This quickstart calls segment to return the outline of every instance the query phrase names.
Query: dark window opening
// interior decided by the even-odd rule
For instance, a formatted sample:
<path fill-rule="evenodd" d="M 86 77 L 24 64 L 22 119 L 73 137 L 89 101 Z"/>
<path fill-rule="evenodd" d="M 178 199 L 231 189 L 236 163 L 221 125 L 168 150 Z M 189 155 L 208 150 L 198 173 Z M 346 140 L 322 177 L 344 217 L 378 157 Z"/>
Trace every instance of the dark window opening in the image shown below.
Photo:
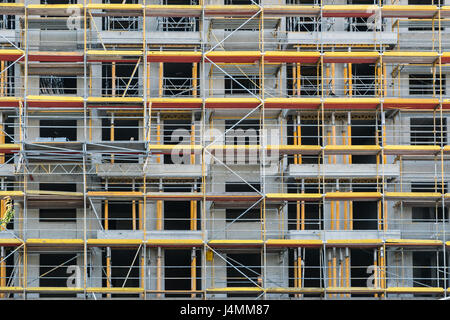
<path fill-rule="evenodd" d="M 243 253 L 241 254 L 227 254 L 227 287 L 253 287 L 257 286 L 253 283 L 258 283 L 259 279 L 261 279 L 261 255 L 258 253 Z M 259 294 L 228 294 L 227 296 L 228 298 L 243 297 L 255 297 Z"/>
<path fill-rule="evenodd" d="M 51 76 L 40 76 L 40 94 L 55 95 L 60 95 L 77 94 L 77 76 L 67 76 L 63 77 L 59 76 L 55 76 L 49 75 Z"/>
<path fill-rule="evenodd" d="M 315 120 L 301 120 L 300 124 L 301 136 L 301 145 L 322 145 L 322 131 L 320 128 L 321 120 L 319 123 Z M 291 115 L 288 120 L 287 133 L 287 141 L 288 145 L 294 145 L 294 131 L 297 131 L 297 125 L 294 121 L 293 117 Z M 301 164 L 315 164 L 322 163 L 322 157 L 313 155 L 301 155 Z M 289 164 L 294 164 L 294 157 L 289 155 L 288 160 Z"/>
<path fill-rule="evenodd" d="M 48 140 L 69 141 L 77 141 L 77 120 L 40 120 L 40 138 L 45 140 L 50 139 Z"/>
<path fill-rule="evenodd" d="M 352 64 L 352 80 L 353 96 L 375 96 L 375 64 Z"/>
<path fill-rule="evenodd" d="M 260 125 L 259 120 L 242 120 L 236 125 L 238 121 L 232 120 L 225 120 L 225 130 L 228 131 L 225 136 L 225 140 L 227 145 L 256 145 L 259 143 Z"/>
<path fill-rule="evenodd" d="M 3 71 L 3 75 L 5 76 L 5 80 L 0 84 L 0 92 L 1 90 L 3 96 L 14 96 L 15 94 L 15 82 L 16 78 L 15 73 L 15 62 L 13 61 L 5 61 L 3 70 L 0 70 L 1 71 Z M 0 15 L 0 31 L 2 28 L 2 15 Z"/>
<path fill-rule="evenodd" d="M 443 74 L 441 79 L 437 74 L 433 83 L 433 74 L 409 74 L 409 95 L 421 95 L 419 96 L 428 95 L 439 96 L 441 93 L 441 81 L 442 83 L 442 95 L 446 94 L 445 86 L 446 88 L 446 78 Z"/>
<path fill-rule="evenodd" d="M 139 125 L 138 120 L 114 120 L 114 141 L 139 141 Z M 111 141 L 111 119 L 102 119 L 102 141 Z"/>
<path fill-rule="evenodd" d="M 133 230 L 133 205 L 132 201 L 116 201 L 108 200 L 108 230 Z M 135 201 L 134 206 L 136 207 L 134 208 L 136 215 L 135 226 L 139 225 L 138 224 L 138 201 Z M 103 201 L 102 210 L 102 214 L 104 220 L 105 218 L 105 205 Z"/>
<path fill-rule="evenodd" d="M 248 192 L 256 193 L 255 189 L 259 191 L 261 190 L 260 188 L 260 184 L 258 183 L 251 183 L 253 182 L 247 183 L 243 182 L 241 183 L 226 183 L 225 186 L 225 192 L 233 192 L 237 193 Z"/>
<path fill-rule="evenodd" d="M 55 203 L 57 207 L 58 206 L 57 202 L 53 202 L 51 208 L 39 208 L 39 222 L 62 222 L 66 223 L 71 222 L 76 222 L 76 208 L 70 208 L 70 203 L 60 204 L 61 208 L 55 208 Z M 55 191 L 76 192 L 76 184 L 72 183 L 39 183 L 39 189 L 45 191 Z M 42 205 L 43 206 L 47 205 L 45 201 Z"/>
<path fill-rule="evenodd" d="M 321 24 L 317 23 L 317 18 L 313 17 L 286 17 L 286 30 L 294 32 L 310 32 L 317 31 L 315 32 L 321 31 Z M 320 0 L 287 0 L 286 3 L 288 5 L 318 5 Z"/>
<path fill-rule="evenodd" d="M 136 259 L 136 250 L 120 249 L 113 249 L 111 252 L 111 287 L 122 288 L 120 287 L 129 288 L 135 288 L 140 286 L 140 258 L 139 253 Z M 122 298 L 129 297 L 139 297 L 139 294 L 112 294 L 111 297 L 118 297 Z M 102 286 L 107 288 L 107 280 L 105 270 L 102 273 Z M 102 255 L 103 264 L 106 270 L 106 249 Z M 106 297 L 105 293 L 102 297 Z"/>
<path fill-rule="evenodd" d="M 408 31 L 432 31 L 432 29 L 431 20 L 421 19 L 410 19 L 408 20 L 413 20 L 412 25 L 408 26 Z M 443 5 L 445 1 L 437 0 L 408 0 L 408 5 L 435 5 L 439 6 Z M 438 25 L 439 27 L 438 21 L 435 21 L 435 26 L 434 30 L 438 32 Z M 440 30 L 444 30 L 443 26 Z"/>
<path fill-rule="evenodd" d="M 378 214 L 377 216 L 378 208 L 378 201 L 353 201 L 353 230 L 376 230 L 378 227 Z M 376 185 L 369 184 L 358 187 L 353 187 L 353 192 L 376 192 L 377 190 Z"/>
<path fill-rule="evenodd" d="M 14 248 L 9 248 L 5 247 L 5 259 L 4 261 L 6 265 L 6 275 L 5 273 L 6 280 L 6 284 L 13 283 L 12 280 L 14 277 L 16 266 L 15 262 L 14 261 L 14 254 L 12 254 L 12 251 L 16 249 Z M 5 298 L 13 297 L 13 293 L 5 294 Z M 8 227 L 7 225 L 7 229 L 10 229 L 9 225 Z"/>
<path fill-rule="evenodd" d="M 259 222 L 261 218 L 261 212 L 259 208 L 255 209 L 251 209 L 247 211 L 247 209 L 226 209 L 226 222 Z"/>
<path fill-rule="evenodd" d="M 135 31 L 139 29 L 139 17 L 129 16 L 103 16 L 102 19 L 102 30 L 109 31 L 120 31 L 124 30 Z M 137 4 L 140 2 L 137 0 L 103 0 L 102 3 L 119 4 Z"/>
<path fill-rule="evenodd" d="M 368 267 L 374 265 L 374 249 L 350 249 L 351 272 L 350 287 L 367 287 L 367 282 L 370 276 L 372 276 L 374 270 L 370 270 Z M 358 294 L 357 297 L 369 297 L 372 295 L 362 295 Z"/>
<path fill-rule="evenodd" d="M 167 248 L 164 252 L 164 259 L 165 263 L 164 270 L 164 282 L 165 290 L 185 290 L 187 291 L 191 290 L 191 268 L 192 250 L 168 250 Z M 198 291 L 201 287 L 201 270 L 200 266 L 201 262 L 201 254 L 199 250 L 196 250 L 196 288 Z M 167 293 L 165 297 L 183 298 L 190 297 L 190 294 L 173 294 Z"/>
<path fill-rule="evenodd" d="M 376 124 L 374 120 L 352 120 L 351 127 L 352 132 L 351 141 L 352 145 L 376 145 Z M 352 155 L 352 164 L 376 163 L 376 155 Z"/>
<path fill-rule="evenodd" d="M 192 87 L 193 83 L 192 78 L 192 74 L 193 68 L 192 63 L 164 63 L 163 68 L 163 80 L 164 96 L 188 96 L 192 95 Z"/>
<path fill-rule="evenodd" d="M 7 29 L 11 30 L 15 29 L 15 16 L 13 15 L 1 15 L 0 13 L 0 29 Z M 6 3 L 15 3 L 15 0 L 4 0 L 1 2 Z"/>
<path fill-rule="evenodd" d="M 158 17 L 158 29 L 163 31 L 180 32 L 193 32 L 199 30 L 199 17 Z M 161 4 L 166 5 L 198 5 L 198 0 L 163 0 Z"/>
<path fill-rule="evenodd" d="M 191 208 L 190 201 L 163 201 L 164 219 L 164 230 L 190 230 L 191 226 Z M 175 186 L 165 186 L 163 190 L 166 192 L 194 192 L 192 185 L 179 185 L 179 184 Z M 200 211 L 200 203 L 201 202 L 197 201 L 197 218 Z M 197 222 L 197 228 L 199 225 Z"/>
<path fill-rule="evenodd" d="M 190 201 L 164 201 L 164 230 L 190 230 Z"/>
<path fill-rule="evenodd" d="M 447 130 L 446 126 L 447 122 L 445 117 L 442 122 L 440 118 L 435 119 L 435 121 L 431 118 L 410 118 L 410 127 L 411 145 L 440 145 L 442 146 L 447 144 Z M 442 124 L 442 130 L 440 129 Z"/>
<path fill-rule="evenodd" d="M 259 82 L 259 78 L 255 75 L 250 75 L 246 76 L 240 75 L 234 75 L 231 77 L 227 75 L 225 77 L 225 95 L 242 94 L 257 94 L 260 86 Z"/>
<path fill-rule="evenodd" d="M 286 31 L 295 32 L 320 32 L 321 30 L 321 24 L 318 23 L 317 18 L 313 17 L 286 17 Z"/>
<path fill-rule="evenodd" d="M 6 88 L 3 89 L 6 91 L 6 96 L 14 96 L 15 94 L 15 83 L 16 79 L 15 74 L 15 66 L 14 61 L 8 61 L 10 62 L 6 62 L 6 67 L 8 68 L 6 72 L 7 74 L 7 81 Z"/>
<path fill-rule="evenodd" d="M 412 221 L 415 222 L 429 222 L 427 223 L 442 222 L 444 218 L 447 223 L 449 218 L 448 211 L 448 207 L 444 207 L 444 211 L 441 205 L 436 207 L 412 207 Z"/>
<path fill-rule="evenodd" d="M 39 287 L 67 287 L 67 283 L 68 279 L 71 275 L 68 269 L 69 266 L 77 265 L 76 254 L 63 254 L 60 253 L 56 254 L 39 254 L 39 276 L 40 274 L 39 283 Z M 66 293 L 40 293 L 40 298 L 57 298 L 59 297 L 72 298 L 76 297 L 76 294 Z"/>
<path fill-rule="evenodd" d="M 4 121 L 5 143 L 7 144 L 12 143 L 14 143 L 14 137 L 15 139 L 14 132 L 14 127 L 15 117 L 12 115 L 8 115 L 4 117 L 6 118 Z M 11 161 L 10 160 L 15 155 L 11 153 L 9 154 L 5 154 L 5 162 Z"/>
<path fill-rule="evenodd" d="M 301 269 L 302 275 L 297 275 L 297 279 L 301 284 L 301 288 L 306 288 L 310 287 L 315 288 L 321 287 L 321 266 L 320 262 L 321 256 L 321 249 L 300 249 L 302 261 Z M 294 257 L 294 252 L 296 249 L 288 251 L 289 266 L 289 287 L 295 287 Z M 312 297 L 319 296 L 318 294 L 305 294 L 304 297 Z M 290 297 L 294 297 L 295 295 L 291 293 Z"/>
<path fill-rule="evenodd" d="M 114 120 L 114 136 L 111 140 L 111 119 L 102 118 L 102 141 L 139 141 L 139 124 L 138 120 Z M 111 154 L 103 154 L 103 160 L 110 163 L 113 158 L 115 163 L 138 163 L 139 159 L 139 156 L 125 152 L 123 154 L 117 153 L 113 155 Z"/>
<path fill-rule="evenodd" d="M 125 93 L 125 97 L 138 96 L 139 94 L 139 84 L 138 80 L 139 74 L 139 65 L 135 71 L 136 63 L 115 63 L 115 79 L 113 79 L 113 74 L 113 70 L 112 63 L 102 63 L 102 96 L 122 97 Z M 115 87 L 113 89 L 113 80 L 114 80 Z M 133 74 L 131 81 L 129 80 Z"/>
<path fill-rule="evenodd" d="M 108 200 L 108 230 L 133 230 L 133 200 Z M 108 191 L 122 191 L 126 192 L 133 191 L 133 187 L 128 184 L 108 184 Z M 134 201 L 134 210 L 136 217 L 134 223 L 135 227 L 139 225 L 139 201 Z M 102 201 L 102 218 L 105 228 L 105 201 Z"/>
<path fill-rule="evenodd" d="M 417 183 L 411 183 L 411 192 L 432 192 L 443 193 L 447 193 L 447 185 L 448 184 L 444 183 L 444 188 L 442 188 L 442 183 L 438 182 L 437 183 L 433 182 L 419 182 Z"/>
<path fill-rule="evenodd" d="M 323 204 L 320 202 L 308 202 L 310 201 L 304 203 L 304 207 L 305 217 L 304 226 L 305 230 L 323 230 L 323 219 L 321 219 L 321 215 L 323 208 Z M 297 230 L 297 213 L 302 211 L 301 202 L 297 205 L 296 201 L 288 203 L 288 230 Z M 304 193 L 321 193 L 321 191 L 318 184 L 308 184 L 305 188 Z M 294 184 L 288 184 L 288 193 L 302 193 L 300 185 L 296 183 Z M 299 228 L 300 230 L 301 221 L 299 221 Z"/>
<path fill-rule="evenodd" d="M 291 64 L 287 69 L 287 77 L 286 81 L 287 89 L 287 94 L 290 96 L 298 96 L 300 93 L 300 96 L 315 96 L 319 95 L 320 91 L 320 77 L 318 77 L 318 67 L 320 73 L 320 67 L 318 66 L 301 65 L 300 72 L 300 81 L 298 81 L 297 72 L 295 64 Z"/>
<path fill-rule="evenodd" d="M 439 270 L 443 270 L 443 257 L 442 252 L 420 251 L 415 251 L 412 253 L 413 267 L 413 287 L 439 287 L 445 285 L 444 280 L 441 274 L 438 274 Z M 415 294 L 416 297 L 426 295 Z"/>

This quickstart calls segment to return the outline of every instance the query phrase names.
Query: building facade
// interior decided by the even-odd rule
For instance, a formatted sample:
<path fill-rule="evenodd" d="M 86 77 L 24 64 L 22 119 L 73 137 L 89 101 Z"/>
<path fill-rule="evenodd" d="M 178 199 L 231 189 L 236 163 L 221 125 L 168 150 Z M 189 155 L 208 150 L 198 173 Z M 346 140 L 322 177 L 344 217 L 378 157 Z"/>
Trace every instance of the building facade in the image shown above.
<path fill-rule="evenodd" d="M 450 72 L 449 0 L 102 0 L 0 0 L 0 178 L 1 218 L 6 218 L 8 196 L 13 200 L 14 217 L 0 226 L 0 299 L 70 298 L 75 299 L 153 299 L 176 298 L 205 299 L 243 298 L 254 299 L 445 299 L 449 285 L 448 239 L 450 194 L 447 188 L 450 170 L 447 120 L 450 100 L 447 76 Z"/>

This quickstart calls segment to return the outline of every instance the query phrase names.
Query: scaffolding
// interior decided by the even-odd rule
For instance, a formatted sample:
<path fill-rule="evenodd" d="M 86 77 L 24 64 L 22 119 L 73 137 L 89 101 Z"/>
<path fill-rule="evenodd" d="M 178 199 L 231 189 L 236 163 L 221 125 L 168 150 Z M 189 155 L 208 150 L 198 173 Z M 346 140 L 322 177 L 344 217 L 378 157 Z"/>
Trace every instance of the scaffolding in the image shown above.
<path fill-rule="evenodd" d="M 0 198 L 11 197 L 15 207 L 14 220 L 0 230 L 0 299 L 65 297 L 83 299 L 139 298 L 150 299 L 185 297 L 196 299 L 244 298 L 257 299 L 344 299 L 361 297 L 379 299 L 447 298 L 448 283 L 448 180 L 450 148 L 447 138 L 450 95 L 445 75 L 450 74 L 450 39 L 445 32 L 450 16 L 450 6 L 433 3 L 418 5 L 394 0 L 348 1 L 192 1 L 58 1 L 45 4 L 29 0 L 22 2 L 0 1 Z M 2 200 L 0 218 L 4 218 L 7 200 Z"/>

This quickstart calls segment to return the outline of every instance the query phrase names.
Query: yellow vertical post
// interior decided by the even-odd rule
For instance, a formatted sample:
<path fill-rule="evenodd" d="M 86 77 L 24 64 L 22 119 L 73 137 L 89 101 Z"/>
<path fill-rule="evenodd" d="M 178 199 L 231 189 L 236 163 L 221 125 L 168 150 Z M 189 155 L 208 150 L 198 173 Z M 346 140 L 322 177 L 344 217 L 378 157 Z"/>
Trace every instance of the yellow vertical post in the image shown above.
<path fill-rule="evenodd" d="M 1 253 L 1 258 L 2 262 L 0 264 L 0 286 L 2 287 L 6 287 L 6 271 L 5 248 L 3 245 L 0 249 Z M 0 293 L 0 297 L 4 299 L 5 295 L 3 292 L 1 295 Z"/>
<path fill-rule="evenodd" d="M 194 121 L 191 125 L 191 133 L 190 138 L 191 148 L 191 152 L 193 149 L 193 145 L 195 145 L 195 128 Z M 190 160 L 191 164 L 195 164 L 195 154 L 193 151 L 190 156 Z"/>
<path fill-rule="evenodd" d="M 381 200 L 377 201 L 377 208 L 378 214 L 377 229 L 380 230 L 381 230 L 382 222 L 382 209 Z"/>
<path fill-rule="evenodd" d="M 163 95 L 163 75 L 164 65 L 161 61 L 159 64 L 159 96 L 160 97 L 164 96 Z"/>
<path fill-rule="evenodd" d="M 300 253 L 300 250 L 302 249 L 297 249 L 299 252 L 297 256 L 297 266 L 298 270 L 297 272 L 298 282 L 297 284 L 298 288 L 302 288 L 302 257 Z"/>
<path fill-rule="evenodd" d="M 107 279 L 106 280 L 106 284 L 107 288 L 111 288 L 111 249 L 110 247 L 106 247 L 106 275 Z M 109 292 L 107 295 L 107 298 L 111 298 L 111 294 Z"/>
<path fill-rule="evenodd" d="M 157 125 L 156 140 L 156 144 L 159 145 L 161 144 L 161 130 L 160 119 L 160 115 L 158 112 L 157 119 Z M 159 163 L 161 162 L 161 158 L 159 155 L 156 160 L 157 160 L 157 163 Z"/>
<path fill-rule="evenodd" d="M 196 252 L 195 248 L 192 249 L 191 260 L 191 291 L 196 291 L 196 284 L 197 280 L 196 271 L 197 273 L 196 266 L 197 262 L 196 257 Z M 191 298 L 195 298 L 197 294 L 193 293 L 191 294 Z"/>
<path fill-rule="evenodd" d="M 348 228 L 348 201 L 344 201 L 344 230 L 347 230 Z"/>
<path fill-rule="evenodd" d="M 136 230 L 136 200 L 132 200 L 132 229 L 135 230 Z"/>
<path fill-rule="evenodd" d="M 353 145 L 352 144 L 352 137 L 351 120 L 351 114 L 349 111 L 348 115 L 347 126 L 347 141 L 349 146 Z M 352 156 L 350 153 L 348 156 L 348 163 L 351 164 L 352 164 Z"/>
<path fill-rule="evenodd" d="M 157 216 L 156 229 L 158 230 L 162 230 L 162 212 L 163 202 L 162 200 L 158 200 L 156 201 L 157 209 Z"/>
<path fill-rule="evenodd" d="M 327 275 L 328 273 L 328 287 L 331 287 L 332 285 L 332 256 L 331 258 L 332 253 L 331 250 L 328 250 L 328 270 Z"/>
<path fill-rule="evenodd" d="M 193 63 L 192 72 L 192 81 L 193 93 L 193 97 L 197 97 L 198 91 L 197 87 L 198 85 L 198 78 L 197 80 L 198 74 L 198 65 L 197 63 Z"/>
<path fill-rule="evenodd" d="M 305 201 L 301 201 L 301 230 L 305 230 Z"/>
<path fill-rule="evenodd" d="M 332 260 L 333 272 L 333 287 L 337 287 L 337 272 L 336 255 L 336 248 L 333 248 L 333 256 Z"/>
<path fill-rule="evenodd" d="M 297 96 L 300 96 L 301 94 L 301 65 L 302 64 L 298 63 L 296 65 L 296 79 L 297 83 L 296 87 L 297 91 Z"/>
<path fill-rule="evenodd" d="M 158 293 L 156 294 L 157 298 L 161 298 L 161 294 L 162 280 L 161 278 L 162 274 L 162 256 L 161 247 L 158 247 L 157 250 L 157 260 L 156 271 L 157 275 L 156 284 L 156 289 Z"/>
<path fill-rule="evenodd" d="M 340 228 L 340 202 L 338 201 L 335 202 L 336 210 L 336 230 L 339 230 Z"/>
<path fill-rule="evenodd" d="M 348 67 L 346 63 L 344 66 L 343 72 L 344 82 L 344 95 L 348 95 Z"/>
<path fill-rule="evenodd" d="M 331 223 L 331 230 L 334 230 L 335 228 L 335 208 L 334 201 L 331 201 L 331 207 L 330 205 L 331 213 L 330 217 Z"/>
<path fill-rule="evenodd" d="M 353 81 L 352 76 L 353 78 L 352 71 L 352 65 L 350 62 L 348 65 L 348 73 L 349 89 L 349 94 L 350 98 L 352 96 L 353 86 Z"/>
<path fill-rule="evenodd" d="M 139 224 L 139 230 L 142 230 L 143 228 L 143 204 L 141 200 L 139 200 L 138 203 L 138 208 Z"/>
<path fill-rule="evenodd" d="M 353 230 L 353 201 L 349 201 L 349 222 L 350 226 L 349 230 Z"/>
<path fill-rule="evenodd" d="M 297 95 L 297 63 L 293 63 L 292 66 L 292 95 Z"/>
<path fill-rule="evenodd" d="M 109 228 L 109 209 L 108 200 L 104 200 L 104 226 L 105 230 L 108 230 Z"/>
<path fill-rule="evenodd" d="M 190 230 L 197 230 L 197 201 L 193 200 L 194 201 L 190 201 L 190 215 L 191 219 L 190 224 Z"/>

